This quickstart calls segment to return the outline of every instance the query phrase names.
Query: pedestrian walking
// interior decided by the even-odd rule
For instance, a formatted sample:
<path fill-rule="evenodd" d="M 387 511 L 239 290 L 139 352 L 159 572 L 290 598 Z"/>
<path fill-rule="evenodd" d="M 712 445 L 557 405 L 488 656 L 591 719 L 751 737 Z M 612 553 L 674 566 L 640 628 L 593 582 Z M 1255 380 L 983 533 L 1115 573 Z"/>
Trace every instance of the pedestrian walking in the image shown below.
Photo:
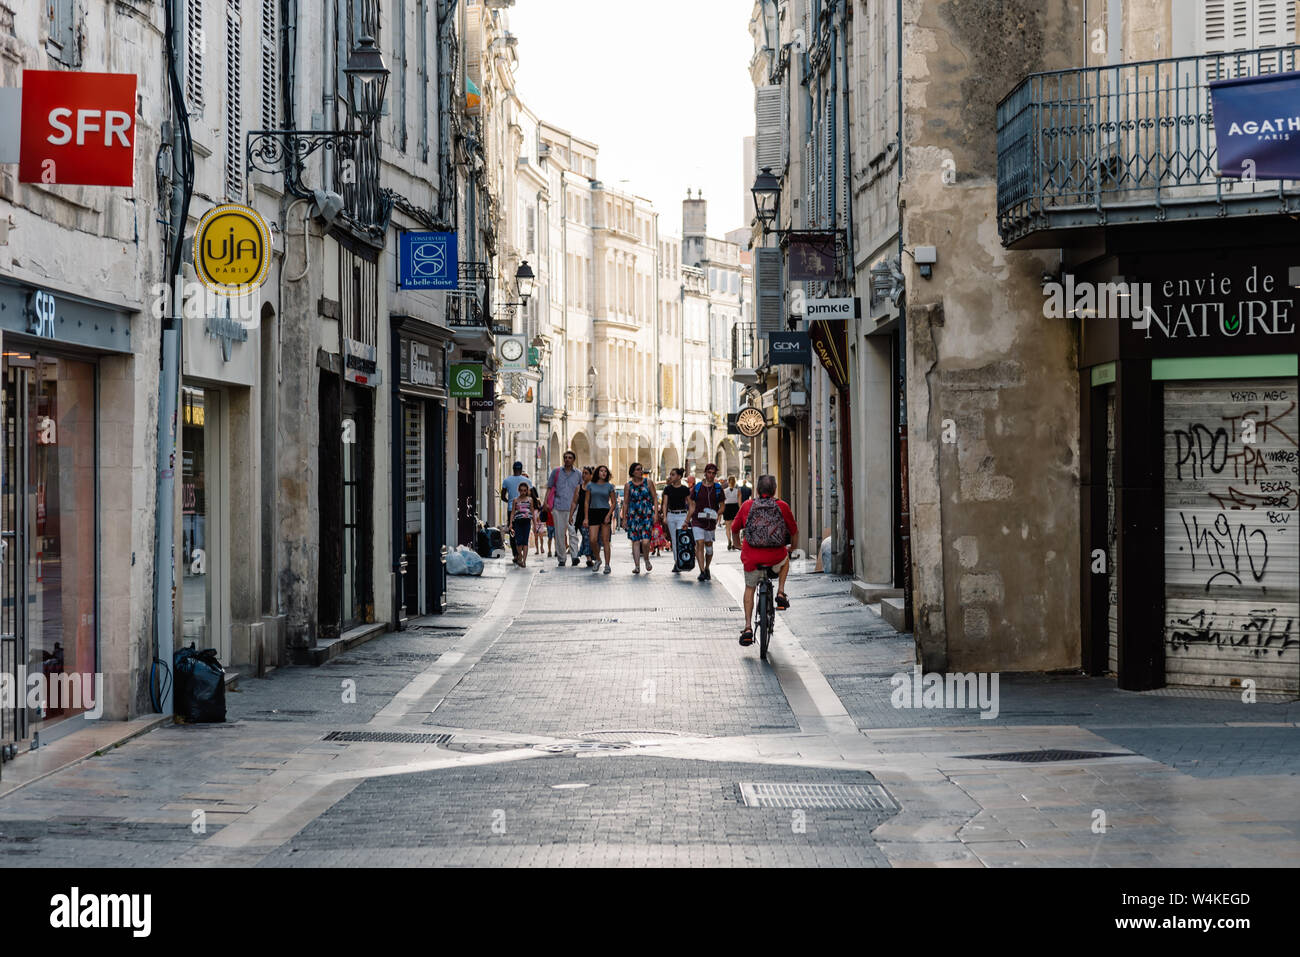
<path fill-rule="evenodd" d="M 677 556 L 677 533 L 686 523 L 690 488 L 683 483 L 684 470 L 680 468 L 672 468 L 661 499 L 660 513 L 661 519 L 667 530 L 667 535 L 674 558 L 673 574 L 680 574 L 681 568 Z"/>
<path fill-rule="evenodd" d="M 604 574 L 610 574 L 612 524 L 615 511 L 613 507 L 615 488 L 612 484 L 610 471 L 607 466 L 601 465 L 595 468 L 592 479 L 587 486 L 586 514 L 585 518 L 591 542 L 591 551 L 595 558 L 594 570 L 601 570 L 601 549 L 604 555 Z"/>
<path fill-rule="evenodd" d="M 510 516 L 513 532 L 513 544 L 516 557 L 515 564 L 522 568 L 526 568 L 529 542 L 532 531 L 534 499 L 530 492 L 530 485 L 526 481 L 518 484 L 518 492 L 510 507 Z"/>
<path fill-rule="evenodd" d="M 526 483 L 532 484 L 524 471 L 524 467 L 522 461 L 515 461 L 512 467 L 512 474 L 503 480 L 500 490 L 500 500 L 506 503 L 508 516 L 509 515 L 521 484 Z"/>
<path fill-rule="evenodd" d="M 725 502 L 723 485 L 716 480 L 717 466 L 711 463 L 705 467 L 703 480 L 691 489 L 688 519 L 695 541 L 697 562 L 700 568 L 699 581 L 711 581 L 711 564 L 719 512 Z"/>
<path fill-rule="evenodd" d="M 533 529 L 535 545 L 535 554 L 540 557 L 542 553 L 542 548 L 547 539 L 546 511 L 539 498 L 537 490 L 534 486 L 531 490 L 531 496 L 533 500 Z"/>
<path fill-rule="evenodd" d="M 797 536 L 797 525 L 789 505 L 776 497 L 776 479 L 770 475 L 762 475 L 757 482 L 758 498 L 744 503 L 730 529 L 730 537 L 734 545 L 743 529 L 744 540 L 741 550 L 741 560 L 745 573 L 744 611 L 746 623 L 738 641 L 743 647 L 754 643 L 752 624 L 755 590 L 766 573 L 763 568 L 779 569 L 779 580 L 775 603 L 777 609 L 786 610 L 791 605 L 784 589 L 789 570 L 789 551 Z"/>
<path fill-rule="evenodd" d="M 633 463 L 629 470 L 630 478 L 624 489 L 623 520 L 631 543 L 634 562 L 633 574 L 640 574 L 640 561 L 644 560 L 647 571 L 651 571 L 650 550 L 653 518 L 656 505 L 656 495 L 653 485 L 646 479 L 640 463 Z"/>
<path fill-rule="evenodd" d="M 723 518 L 728 529 L 738 513 L 740 506 L 739 489 L 735 475 L 729 475 L 724 490 L 724 501 Z M 727 534 L 728 550 L 734 550 L 740 546 L 733 545 L 730 534 Z"/>
<path fill-rule="evenodd" d="M 553 470 L 547 484 L 547 504 L 551 508 L 556 535 L 556 555 L 559 566 L 563 567 L 567 558 L 571 558 L 571 564 L 575 567 L 578 563 L 579 536 L 574 526 L 576 500 L 583 474 L 575 467 L 576 455 L 571 449 L 563 453 L 563 466 Z"/>
<path fill-rule="evenodd" d="M 586 558 L 586 568 L 592 568 L 593 564 L 590 531 L 586 520 L 587 510 L 588 486 L 594 473 L 590 466 L 584 466 L 582 470 L 582 482 L 578 491 L 574 510 L 575 526 L 578 530 L 581 542 L 578 554 L 579 558 Z"/>

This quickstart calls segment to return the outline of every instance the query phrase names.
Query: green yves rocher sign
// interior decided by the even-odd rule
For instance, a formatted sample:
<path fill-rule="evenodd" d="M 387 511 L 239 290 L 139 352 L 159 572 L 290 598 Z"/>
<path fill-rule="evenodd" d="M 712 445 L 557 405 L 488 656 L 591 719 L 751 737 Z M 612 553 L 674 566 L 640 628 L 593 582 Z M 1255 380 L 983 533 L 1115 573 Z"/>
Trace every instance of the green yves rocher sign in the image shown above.
<path fill-rule="evenodd" d="M 449 378 L 450 396 L 454 398 L 483 398 L 483 363 L 458 363 L 451 365 Z"/>

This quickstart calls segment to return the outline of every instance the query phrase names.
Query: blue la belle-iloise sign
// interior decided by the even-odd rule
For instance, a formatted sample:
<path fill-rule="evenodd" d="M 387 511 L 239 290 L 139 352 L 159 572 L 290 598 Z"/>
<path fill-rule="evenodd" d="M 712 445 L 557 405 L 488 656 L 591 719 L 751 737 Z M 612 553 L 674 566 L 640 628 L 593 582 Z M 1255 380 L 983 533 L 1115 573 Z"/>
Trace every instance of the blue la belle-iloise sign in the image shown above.
<path fill-rule="evenodd" d="M 453 289 L 457 287 L 458 275 L 457 233 L 451 232 L 403 232 L 399 238 L 399 269 L 398 286 L 405 289 Z"/>
<path fill-rule="evenodd" d="M 1300 71 L 1218 81 L 1210 84 L 1220 175 L 1247 179 L 1300 179 Z"/>

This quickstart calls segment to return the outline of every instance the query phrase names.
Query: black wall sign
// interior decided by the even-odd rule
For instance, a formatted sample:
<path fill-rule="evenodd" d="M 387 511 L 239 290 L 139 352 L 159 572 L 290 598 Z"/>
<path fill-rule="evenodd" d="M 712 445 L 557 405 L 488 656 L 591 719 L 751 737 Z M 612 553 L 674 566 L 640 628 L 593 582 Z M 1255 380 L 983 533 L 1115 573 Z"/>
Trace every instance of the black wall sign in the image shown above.
<path fill-rule="evenodd" d="M 493 411 L 495 408 L 495 380 L 485 378 L 483 381 L 483 396 L 480 398 L 469 398 L 470 410 L 475 412 L 482 411 Z"/>
<path fill-rule="evenodd" d="M 793 364 L 798 365 L 811 365 L 811 346 L 808 332 L 769 332 L 769 361 L 771 365 Z"/>

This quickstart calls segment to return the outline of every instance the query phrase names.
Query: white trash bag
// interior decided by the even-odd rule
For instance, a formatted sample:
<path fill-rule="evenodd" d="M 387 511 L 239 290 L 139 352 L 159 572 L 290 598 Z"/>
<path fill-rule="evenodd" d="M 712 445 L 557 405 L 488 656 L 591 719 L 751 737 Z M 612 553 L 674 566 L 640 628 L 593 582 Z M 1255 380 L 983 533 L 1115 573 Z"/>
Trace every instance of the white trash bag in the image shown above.
<path fill-rule="evenodd" d="M 463 554 L 457 549 L 453 549 L 447 552 L 446 561 L 446 570 L 448 575 L 463 575 L 467 574 L 467 564 Z"/>

